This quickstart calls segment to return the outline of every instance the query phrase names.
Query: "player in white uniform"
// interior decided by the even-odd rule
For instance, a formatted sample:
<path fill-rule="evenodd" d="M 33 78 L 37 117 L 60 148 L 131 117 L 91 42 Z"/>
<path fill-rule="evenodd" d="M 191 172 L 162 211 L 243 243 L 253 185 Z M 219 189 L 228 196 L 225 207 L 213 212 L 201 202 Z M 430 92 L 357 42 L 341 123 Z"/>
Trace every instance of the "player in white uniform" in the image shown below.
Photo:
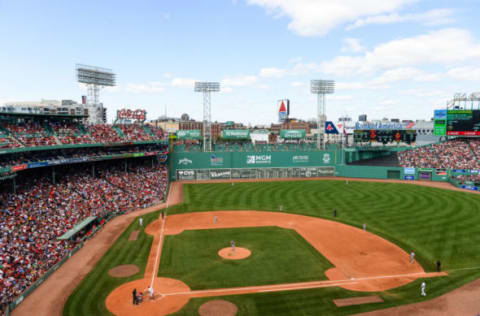
<path fill-rule="evenodd" d="M 410 263 L 414 263 L 415 259 L 415 253 L 412 251 L 410 255 Z"/>
<path fill-rule="evenodd" d="M 421 285 L 421 294 L 422 296 L 426 296 L 425 287 L 426 287 L 426 283 L 424 282 L 422 282 Z"/>

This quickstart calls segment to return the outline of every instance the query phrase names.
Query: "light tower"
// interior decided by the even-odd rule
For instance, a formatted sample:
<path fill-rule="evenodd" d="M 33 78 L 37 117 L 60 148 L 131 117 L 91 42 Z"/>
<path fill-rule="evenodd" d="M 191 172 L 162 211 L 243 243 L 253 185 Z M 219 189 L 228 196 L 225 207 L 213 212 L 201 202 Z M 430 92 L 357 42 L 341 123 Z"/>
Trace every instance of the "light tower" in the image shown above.
<path fill-rule="evenodd" d="M 326 116 L 325 103 L 325 94 L 333 94 L 335 89 L 335 82 L 332 80 L 311 80 L 311 93 L 316 94 L 317 96 L 317 127 L 318 131 L 317 136 L 317 148 L 320 149 L 322 148 L 325 149 L 325 142 L 320 141 L 324 139 L 325 127 L 324 129 Z"/>
<path fill-rule="evenodd" d="M 195 92 L 203 92 L 203 148 L 204 152 L 208 152 L 212 150 L 212 143 L 211 120 L 211 99 L 210 92 L 220 92 L 220 82 L 195 82 L 194 89 Z"/>
<path fill-rule="evenodd" d="M 99 102 L 99 94 L 100 90 L 106 86 L 115 86 L 115 75 L 112 70 L 99 67 L 77 64 L 76 66 L 77 80 L 79 83 L 83 83 L 87 85 L 89 103 L 98 106 Z"/>

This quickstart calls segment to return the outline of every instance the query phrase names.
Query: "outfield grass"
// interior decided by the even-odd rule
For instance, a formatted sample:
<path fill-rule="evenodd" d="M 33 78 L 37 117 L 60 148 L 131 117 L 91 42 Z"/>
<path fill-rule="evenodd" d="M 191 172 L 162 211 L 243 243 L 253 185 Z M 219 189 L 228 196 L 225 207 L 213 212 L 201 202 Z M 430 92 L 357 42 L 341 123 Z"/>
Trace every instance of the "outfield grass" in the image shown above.
<path fill-rule="evenodd" d="M 407 251 L 414 250 L 417 258 L 426 270 L 433 271 L 435 267 L 435 262 L 440 259 L 444 268 L 449 269 L 480 266 L 480 225 L 473 225 L 480 222 L 480 195 L 407 184 L 363 182 L 350 181 L 348 185 L 343 181 L 296 181 L 290 182 L 241 183 L 232 184 L 184 184 L 184 194 L 188 195 L 189 203 L 171 210 L 169 214 L 213 210 L 263 210 L 278 211 L 281 204 L 285 212 L 332 219 L 360 227 L 365 221 L 368 229 L 394 242 Z M 333 219 L 333 211 L 336 207 L 339 217 Z"/>
<path fill-rule="evenodd" d="M 307 242 L 294 230 L 275 227 L 261 227 L 257 228 L 218 229 L 185 231 L 178 235 L 166 236 L 163 248 L 160 267 L 157 275 L 181 280 L 194 290 L 248 286 L 302 282 L 327 279 L 324 272 L 333 266 L 329 261 Z M 223 259 L 217 254 L 218 250 L 230 246 L 230 240 L 234 240 L 237 247 L 244 247 L 252 251 L 251 257 L 237 261 Z"/>
<path fill-rule="evenodd" d="M 434 270 L 434 262 L 440 259 L 445 270 L 480 266 L 480 195 L 405 184 L 356 182 L 352 181 L 347 185 L 344 181 L 299 181 L 292 182 L 236 183 L 234 187 L 230 184 L 190 184 L 184 186 L 185 204 L 169 208 L 169 214 L 217 210 L 255 210 L 278 211 L 280 205 L 284 205 L 284 212 L 320 217 L 339 221 L 360 227 L 365 221 L 369 230 L 382 236 L 408 251 L 414 250 L 417 258 L 426 270 Z M 399 288 L 384 292 L 378 293 L 386 302 L 380 303 L 338 308 L 333 305 L 331 299 L 371 294 L 349 291 L 339 288 L 324 288 L 320 289 L 223 297 L 235 303 L 239 308 L 239 315 L 343 315 L 416 302 L 435 297 L 480 277 L 480 270 L 450 271 L 448 277 L 427 279 L 427 299 L 419 296 L 419 280 Z M 125 240 L 132 229 L 131 226 L 113 246 L 70 297 L 63 315 L 110 315 L 105 309 L 105 298 L 111 290 L 120 284 L 136 278 L 113 280 L 108 276 L 107 271 L 120 263 L 112 263 L 120 257 L 130 254 L 132 258 L 121 263 L 131 263 L 138 260 L 142 276 L 149 248 L 141 251 L 144 257 L 131 253 L 133 248 L 125 246 Z M 197 315 L 197 306 L 209 299 L 192 299 L 177 315 Z M 334 219 L 332 212 L 335 207 L 338 211 L 338 217 Z M 291 267 L 295 267 L 295 262 L 291 262 Z"/>

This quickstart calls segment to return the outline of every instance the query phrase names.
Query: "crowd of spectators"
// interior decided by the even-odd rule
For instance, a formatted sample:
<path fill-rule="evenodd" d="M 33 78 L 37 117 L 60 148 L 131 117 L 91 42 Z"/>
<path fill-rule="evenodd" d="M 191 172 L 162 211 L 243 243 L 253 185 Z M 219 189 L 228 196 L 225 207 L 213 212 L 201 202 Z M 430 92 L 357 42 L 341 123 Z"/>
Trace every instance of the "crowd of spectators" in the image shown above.
<path fill-rule="evenodd" d="M 1 136 L 0 134 L 0 149 L 4 149 L 15 148 L 22 146 L 20 144 L 16 142 L 7 135 L 2 134 Z"/>
<path fill-rule="evenodd" d="M 155 151 L 160 152 L 166 151 L 166 147 L 159 145 L 135 145 L 137 146 L 109 147 L 95 147 L 83 148 L 59 149 L 48 151 L 33 151 L 18 153 L 13 153 L 0 155 L 0 169 L 17 165 L 28 163 L 41 162 L 45 162 L 64 159 L 86 157 L 100 157 L 110 155 L 143 152 L 151 152 Z"/>
<path fill-rule="evenodd" d="M 94 139 L 85 131 L 87 130 L 82 129 L 79 123 L 73 122 L 52 122 L 51 126 L 55 134 L 59 141 L 63 144 L 89 144 L 94 143 Z"/>
<path fill-rule="evenodd" d="M 44 146 L 50 146 L 58 144 L 55 139 L 52 135 L 49 135 L 39 122 L 31 121 L 26 121 L 24 122 L 16 122 L 15 124 L 6 122 L 2 122 L 0 126 L 5 130 L 9 132 L 14 137 L 20 141 L 25 147 Z"/>
<path fill-rule="evenodd" d="M 144 128 L 141 126 L 137 124 L 118 124 L 120 125 L 116 125 L 123 133 L 124 134 L 126 139 L 130 141 L 148 141 L 153 140 L 156 138 L 154 136 L 146 132 Z"/>
<path fill-rule="evenodd" d="M 154 128 L 146 129 L 142 125 L 134 124 L 111 125 L 107 124 L 99 124 L 84 126 L 80 122 L 70 121 L 47 121 L 39 122 L 31 120 L 19 121 L 14 123 L 5 121 L 0 122 L 0 146 L 3 148 L 49 146 L 67 144 L 117 143 L 124 143 L 136 141 L 145 141 L 164 140 L 166 136 L 162 129 Z M 18 142 L 9 139 L 10 136 L 15 138 Z"/>
<path fill-rule="evenodd" d="M 480 182 L 480 174 L 473 174 L 469 175 L 459 175 L 455 176 L 455 179 L 461 184 L 467 184 L 467 182 L 470 182 L 475 184 L 479 184 Z"/>
<path fill-rule="evenodd" d="M 125 212 L 144 207 L 164 199 L 167 186 L 167 168 L 163 165 L 152 165 L 150 160 L 145 163 L 130 162 L 127 171 L 121 163 L 112 167 L 99 167 L 95 176 L 86 171 L 75 172 L 72 168 L 58 175 L 54 184 L 49 176 L 28 177 L 23 183 L 17 184 L 16 193 L 0 191 L 0 302 L 3 306 L 17 297 L 71 251 L 81 239 L 67 240 L 57 239 L 85 218 L 95 216 L 101 219 L 113 212 Z"/>
<path fill-rule="evenodd" d="M 431 168 L 452 169 L 480 169 L 480 163 L 475 154 L 470 140 L 456 139 L 450 141 L 417 148 L 410 150 L 399 152 L 398 155 L 400 166 L 405 167 Z"/>

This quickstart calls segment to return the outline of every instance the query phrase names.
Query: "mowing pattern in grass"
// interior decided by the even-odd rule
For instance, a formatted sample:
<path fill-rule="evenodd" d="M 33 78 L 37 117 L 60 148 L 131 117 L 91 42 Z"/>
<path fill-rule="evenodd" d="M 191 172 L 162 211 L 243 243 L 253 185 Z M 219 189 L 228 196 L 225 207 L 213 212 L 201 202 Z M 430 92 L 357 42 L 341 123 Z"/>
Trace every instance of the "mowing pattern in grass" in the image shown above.
<path fill-rule="evenodd" d="M 182 280 L 193 290 L 285 283 L 327 279 L 324 272 L 333 266 L 329 261 L 293 230 L 276 227 L 263 227 L 259 228 L 243 228 L 184 231 L 180 235 L 166 236 L 159 271 L 159 276 Z M 235 261 L 222 259 L 217 253 L 220 249 L 230 246 L 230 240 L 234 240 L 237 246 L 247 248 L 252 251 L 252 255 L 246 259 Z"/>
<path fill-rule="evenodd" d="M 134 280 L 143 278 L 145 270 L 146 264 L 153 240 L 153 236 L 147 235 L 144 231 L 138 224 L 137 218 L 122 234 L 90 273 L 84 279 L 68 299 L 63 312 L 63 316 L 92 315 L 113 315 L 106 309 L 105 302 L 106 298 L 111 291 L 120 285 Z M 108 275 L 110 269 L 123 264 L 136 264 L 141 270 L 136 274 L 127 278 L 115 278 Z M 159 212 L 155 212 L 142 216 L 144 220 L 143 227 L 145 227 L 154 220 L 158 219 Z M 131 231 L 140 229 L 137 241 L 127 241 Z"/>
<path fill-rule="evenodd" d="M 200 211 L 244 209 L 277 211 L 282 204 L 285 212 L 328 218 L 348 223 L 360 227 L 364 221 L 368 224 L 368 229 L 392 241 L 407 250 L 415 250 L 416 256 L 425 268 L 433 270 L 435 261 L 441 258 L 443 268 L 449 269 L 480 266 L 480 196 L 471 194 L 405 184 L 371 183 L 350 181 L 348 185 L 341 181 L 301 181 L 295 182 L 237 183 L 233 187 L 229 184 L 197 184 L 184 186 L 185 204 L 170 208 L 168 214 Z M 385 299 L 383 303 L 336 308 L 331 299 L 366 295 L 365 293 L 353 292 L 338 288 L 327 288 L 287 292 L 269 293 L 220 297 L 235 303 L 239 309 L 238 316 L 299 315 L 344 315 L 421 301 L 435 297 L 480 277 L 480 269 L 450 272 L 448 277 L 426 279 L 428 297 L 424 298 L 419 295 L 421 279 L 400 288 L 376 294 Z M 132 242 L 128 243 L 124 240 L 134 228 L 130 227 L 70 297 L 63 315 L 110 315 L 104 306 L 105 298 L 113 288 L 127 281 L 113 280 L 107 274 L 108 269 L 122 263 L 133 263 L 138 265 L 143 273 L 149 249 Z M 198 315 L 198 307 L 204 302 L 215 298 L 191 299 L 177 315 Z M 144 261 L 126 260 L 115 262 L 117 253 L 134 253 L 138 248 L 144 255 L 134 256 Z M 334 219 L 331 214 L 335 207 L 338 211 L 338 217 Z M 126 249 L 130 243 L 136 247 Z M 226 238 L 227 247 L 230 238 Z M 179 247 L 189 247 L 183 244 Z"/>
<path fill-rule="evenodd" d="M 177 212 L 217 210 L 265 210 L 278 211 L 281 204 L 286 212 L 333 219 L 333 208 L 338 210 L 337 220 L 361 227 L 362 223 L 367 223 L 368 229 L 394 242 L 407 251 L 414 250 L 417 258 L 426 270 L 433 271 L 436 260 L 440 259 L 444 268 L 449 269 L 480 266 L 480 226 L 473 223 L 480 223 L 480 195 L 405 184 L 356 182 L 350 181 L 348 185 L 343 181 L 299 181 L 293 182 L 237 183 L 233 186 L 229 184 L 204 184 L 186 185 L 189 203 L 172 211 Z"/>

